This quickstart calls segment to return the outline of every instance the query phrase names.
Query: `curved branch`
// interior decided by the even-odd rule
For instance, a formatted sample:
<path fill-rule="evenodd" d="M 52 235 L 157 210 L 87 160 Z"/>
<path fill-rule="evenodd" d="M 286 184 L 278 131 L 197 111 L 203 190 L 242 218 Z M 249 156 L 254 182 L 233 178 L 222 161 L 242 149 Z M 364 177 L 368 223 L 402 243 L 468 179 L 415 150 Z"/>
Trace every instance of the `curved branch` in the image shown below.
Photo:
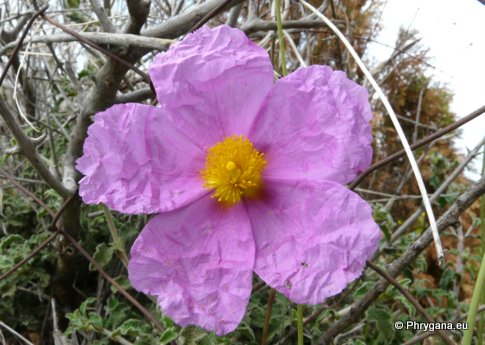
<path fill-rule="evenodd" d="M 44 163 L 37 151 L 35 142 L 31 139 L 23 132 L 15 118 L 4 102 L 0 97 L 0 113 L 5 123 L 15 138 L 19 149 L 31 163 L 35 169 L 48 185 L 65 198 L 69 197 L 73 193 L 70 191 L 50 172 L 48 167 Z"/>
<path fill-rule="evenodd" d="M 140 32 L 144 36 L 166 38 L 177 38 L 187 33 L 198 23 L 210 13 L 219 7 L 221 0 L 209 0 L 203 4 L 195 7 L 176 16 L 169 19 L 165 22 L 161 24 Z M 222 10 L 228 9 L 242 3 L 245 0 L 230 0 Z"/>

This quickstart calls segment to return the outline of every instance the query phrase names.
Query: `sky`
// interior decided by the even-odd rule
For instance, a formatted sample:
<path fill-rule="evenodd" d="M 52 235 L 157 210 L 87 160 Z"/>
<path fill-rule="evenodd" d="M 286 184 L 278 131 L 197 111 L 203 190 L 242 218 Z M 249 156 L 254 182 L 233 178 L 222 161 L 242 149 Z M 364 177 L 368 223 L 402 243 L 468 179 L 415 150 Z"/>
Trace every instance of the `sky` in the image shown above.
<path fill-rule="evenodd" d="M 418 30 L 422 46 L 430 48 L 431 63 L 435 68 L 429 70 L 429 74 L 433 76 L 435 80 L 445 84 L 455 95 L 450 109 L 456 113 L 459 118 L 467 115 L 485 104 L 485 6 L 477 0 L 406 0 L 387 0 L 382 17 L 383 29 L 376 41 L 393 47 L 400 26 Z M 485 135 L 485 113 L 463 126 L 463 134 L 455 142 L 461 153 L 466 153 L 467 149 L 471 150 L 480 142 Z M 393 50 L 380 44 L 374 43 L 369 50 L 370 56 L 380 60 L 387 58 Z M 479 172 L 481 168 L 481 156 L 473 161 L 472 168 L 477 172 L 467 171 L 466 176 L 475 180 L 479 178 Z"/>

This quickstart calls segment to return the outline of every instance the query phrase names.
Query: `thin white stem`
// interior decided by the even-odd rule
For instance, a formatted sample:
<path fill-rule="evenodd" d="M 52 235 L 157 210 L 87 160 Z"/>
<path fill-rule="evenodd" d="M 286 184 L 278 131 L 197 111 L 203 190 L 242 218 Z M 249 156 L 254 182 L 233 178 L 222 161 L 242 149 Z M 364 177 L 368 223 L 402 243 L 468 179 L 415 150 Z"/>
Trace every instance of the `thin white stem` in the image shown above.
<path fill-rule="evenodd" d="M 307 67 L 307 65 L 306 63 L 299 52 L 297 47 L 292 38 L 288 33 L 287 31 L 283 30 L 283 33 L 285 37 L 290 45 L 299 62 L 302 67 Z"/>
<path fill-rule="evenodd" d="M 11 328 L 1 321 L 0 322 L 0 326 L 1 326 L 17 337 L 23 341 L 27 344 L 30 345 L 34 345 L 33 343 L 28 340 L 20 334 L 13 329 Z"/>
<path fill-rule="evenodd" d="M 440 265 L 444 260 L 444 255 L 439 234 L 437 227 L 435 218 L 427 192 L 415 158 L 394 111 L 388 100 L 375 80 L 349 42 L 346 38 L 332 22 L 315 8 L 304 0 L 299 0 L 302 4 L 320 18 L 337 36 L 342 42 L 353 57 L 359 67 L 372 85 L 383 104 L 389 114 L 398 135 L 402 143 L 414 174 L 421 194 L 423 199 L 423 203 L 427 213 Z"/>
<path fill-rule="evenodd" d="M 267 46 L 271 40 L 272 36 L 273 36 L 273 32 L 268 32 L 265 36 L 258 44 L 259 45 L 264 48 L 266 48 L 266 44 Z"/>
<path fill-rule="evenodd" d="M 20 63 L 19 67 L 17 71 L 14 84 L 14 88 L 13 97 L 16 105 L 21 116 L 32 129 L 37 132 L 40 132 L 28 119 L 26 115 L 24 113 L 21 106 L 20 106 L 17 95 L 17 91 L 18 81 L 20 74 L 21 71 L 23 67 L 29 50 L 32 42 L 32 39 L 30 39 L 28 44 L 25 50 L 23 58 Z M 42 23 L 38 23 L 34 29 L 33 28 L 33 33 L 32 38 L 36 34 L 39 28 Z"/>

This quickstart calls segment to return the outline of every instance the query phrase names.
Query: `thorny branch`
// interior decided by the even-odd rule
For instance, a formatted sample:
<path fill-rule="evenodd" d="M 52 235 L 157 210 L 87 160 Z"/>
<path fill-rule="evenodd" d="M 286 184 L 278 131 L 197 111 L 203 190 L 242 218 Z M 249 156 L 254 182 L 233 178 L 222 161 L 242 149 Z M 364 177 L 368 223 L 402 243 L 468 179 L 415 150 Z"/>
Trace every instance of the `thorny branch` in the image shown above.
<path fill-rule="evenodd" d="M 456 129 L 474 119 L 479 116 L 485 112 L 485 105 L 450 125 L 410 145 L 411 149 L 415 150 L 435 140 Z M 366 177 L 372 172 L 403 156 L 404 156 L 406 151 L 402 150 L 393 154 L 378 162 L 373 164 L 354 180 L 349 186 L 349 188 L 353 189 Z"/>

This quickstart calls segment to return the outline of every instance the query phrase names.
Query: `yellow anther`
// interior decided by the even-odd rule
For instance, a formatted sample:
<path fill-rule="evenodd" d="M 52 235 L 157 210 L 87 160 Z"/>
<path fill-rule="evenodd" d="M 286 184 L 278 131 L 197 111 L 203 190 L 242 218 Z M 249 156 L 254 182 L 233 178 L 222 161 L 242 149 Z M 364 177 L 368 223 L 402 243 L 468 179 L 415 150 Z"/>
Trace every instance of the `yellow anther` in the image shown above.
<path fill-rule="evenodd" d="M 267 164 L 263 153 L 258 152 L 249 140 L 241 135 L 239 136 L 235 135 L 217 143 L 208 150 L 205 165 L 205 169 L 200 172 L 205 182 L 204 187 L 214 190 L 212 197 L 216 199 L 221 203 L 231 205 L 240 201 L 243 197 L 255 194 L 259 189 L 261 185 L 261 174 Z"/>
<path fill-rule="evenodd" d="M 232 171 L 236 169 L 237 166 L 236 165 L 233 161 L 229 161 L 228 163 L 227 161 L 226 168 L 228 171 Z"/>

